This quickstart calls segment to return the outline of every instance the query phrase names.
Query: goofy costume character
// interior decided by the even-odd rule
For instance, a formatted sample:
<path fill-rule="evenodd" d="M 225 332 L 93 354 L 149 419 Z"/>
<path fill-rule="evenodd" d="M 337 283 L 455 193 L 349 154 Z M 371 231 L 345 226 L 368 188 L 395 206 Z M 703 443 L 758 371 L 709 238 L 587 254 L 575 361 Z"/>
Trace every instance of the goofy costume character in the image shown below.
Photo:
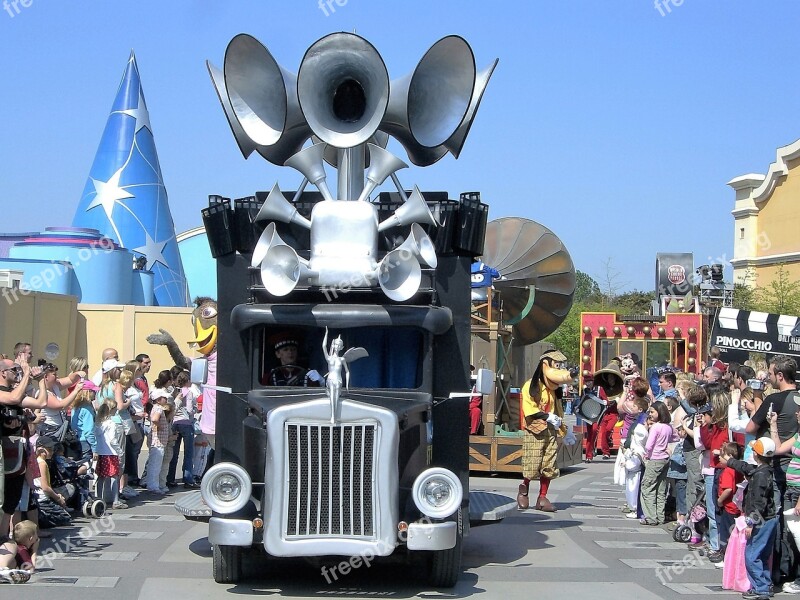
<path fill-rule="evenodd" d="M 547 497 L 550 480 L 560 475 L 557 465 L 557 437 L 564 437 L 568 431 L 563 421 L 562 385 L 572 381 L 572 377 L 564 365 L 566 358 L 560 351 L 554 350 L 543 353 L 532 378 L 522 386 L 522 409 L 524 421 L 523 459 L 522 457 L 523 481 L 519 486 L 517 498 L 518 509 L 523 510 L 529 508 L 528 496 L 530 480 L 537 477 L 540 481 L 540 491 L 534 508 L 547 512 L 555 512 L 556 509 Z"/>
<path fill-rule="evenodd" d="M 218 331 L 217 322 L 217 302 L 210 297 L 199 297 L 194 300 L 196 306 L 192 313 L 192 321 L 195 332 L 195 338 L 188 343 L 194 345 L 199 353 L 208 359 L 208 368 L 206 384 L 203 388 L 203 401 L 200 422 L 201 430 L 206 437 L 212 449 L 215 447 L 216 400 L 217 342 Z M 191 370 L 191 359 L 182 353 L 177 343 L 169 332 L 160 328 L 160 334 L 151 334 L 146 338 L 149 343 L 166 346 L 175 364 L 187 370 Z"/>

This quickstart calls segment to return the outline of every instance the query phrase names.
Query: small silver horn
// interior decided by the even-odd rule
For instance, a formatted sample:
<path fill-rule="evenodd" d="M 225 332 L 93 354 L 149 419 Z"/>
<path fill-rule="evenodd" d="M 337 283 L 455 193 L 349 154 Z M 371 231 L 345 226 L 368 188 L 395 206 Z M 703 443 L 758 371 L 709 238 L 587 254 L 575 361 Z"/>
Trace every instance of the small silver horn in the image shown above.
<path fill-rule="evenodd" d="M 300 110 L 297 98 L 295 75 L 281 68 L 264 45 L 250 35 L 240 34 L 233 38 L 226 49 L 223 71 L 224 88 L 220 89 L 218 79 L 211 75 L 219 94 L 226 93 L 234 118 L 262 156 L 275 164 L 280 165 L 290 156 L 298 151 L 310 136 L 311 132 Z M 223 100 L 223 109 L 227 108 Z"/>
<path fill-rule="evenodd" d="M 417 186 L 415 186 L 413 191 L 406 202 L 396 209 L 394 214 L 379 224 L 378 231 L 381 232 L 391 227 L 407 225 L 413 223 L 422 223 L 436 226 L 437 224 L 429 208 Z"/>
<path fill-rule="evenodd" d="M 298 72 L 297 91 L 300 107 L 313 133 L 325 142 L 337 148 L 350 148 L 366 142 L 377 130 L 385 113 L 389 97 L 389 77 L 384 61 L 371 43 L 356 34 L 340 32 L 328 35 L 315 42 L 306 52 Z"/>
<path fill-rule="evenodd" d="M 408 165 L 390 152 L 369 142 L 367 145 L 371 161 L 368 169 L 366 175 L 367 182 L 358 199 L 360 201 L 367 200 L 374 189 L 378 186 L 382 184 L 387 177 L 399 170 L 408 167 Z"/>
<path fill-rule="evenodd" d="M 278 233 L 274 231 L 274 223 L 271 223 L 265 231 L 272 229 L 270 240 L 265 252 L 257 247 L 259 251 L 259 258 L 263 253 L 263 257 L 260 263 L 261 279 L 266 291 L 275 296 L 282 297 L 293 291 L 300 280 L 313 276 L 313 272 L 308 268 L 308 262 L 298 256 L 296 251 L 282 240 Z M 256 255 L 254 251 L 253 262 L 255 262 Z"/>
<path fill-rule="evenodd" d="M 401 250 L 412 253 L 416 257 L 418 261 L 427 266 L 432 268 L 436 268 L 438 263 L 434 245 L 432 241 L 419 224 L 413 223 L 411 226 L 411 232 L 404 242 L 398 246 L 395 250 Z"/>
<path fill-rule="evenodd" d="M 258 212 L 255 219 L 256 222 L 268 220 L 289 223 L 295 223 L 307 229 L 311 229 L 311 224 L 309 220 L 299 214 L 297 208 L 288 201 L 283 195 L 276 182 Z"/>
<path fill-rule="evenodd" d="M 385 295 L 393 301 L 406 301 L 415 295 L 419 289 L 421 281 L 421 265 L 413 253 L 398 248 L 388 253 L 380 263 L 378 267 L 378 282 Z"/>
<path fill-rule="evenodd" d="M 325 200 L 334 200 L 326 183 L 326 175 L 323 162 L 323 156 L 326 144 L 322 143 L 320 144 L 315 144 L 298 152 L 285 161 L 284 166 L 292 167 L 300 172 L 312 183 L 318 188 Z"/>

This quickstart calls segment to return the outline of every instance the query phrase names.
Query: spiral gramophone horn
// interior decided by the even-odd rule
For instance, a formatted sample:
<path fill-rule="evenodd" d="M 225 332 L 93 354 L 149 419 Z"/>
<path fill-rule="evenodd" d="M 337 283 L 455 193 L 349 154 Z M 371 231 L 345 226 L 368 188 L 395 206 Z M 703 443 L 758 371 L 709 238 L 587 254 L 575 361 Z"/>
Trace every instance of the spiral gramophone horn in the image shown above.
<path fill-rule="evenodd" d="M 404 301 L 414 296 L 420 287 L 421 279 L 421 267 L 419 261 L 413 253 L 406 250 L 402 250 L 398 248 L 386 254 L 386 255 L 377 268 L 378 282 L 385 295 L 393 301 Z"/>
<path fill-rule="evenodd" d="M 308 267 L 308 262 L 304 259 L 299 257 L 294 249 L 283 241 L 281 237 L 274 230 L 274 222 L 265 229 L 265 235 L 270 228 L 271 230 L 270 240 L 265 252 L 258 244 L 252 260 L 254 264 L 258 251 L 259 258 L 263 257 L 260 262 L 261 279 L 266 291 L 275 296 L 284 296 L 293 291 L 299 281 L 315 275 Z"/>
<path fill-rule="evenodd" d="M 387 69 L 379 53 L 368 41 L 355 34 L 341 32 L 328 35 L 315 42 L 307 51 L 301 63 L 297 79 L 297 93 L 301 110 L 313 133 L 325 142 L 337 148 L 350 148 L 366 142 L 376 132 L 385 113 L 389 95 L 389 81 Z"/>
<path fill-rule="evenodd" d="M 379 224 L 378 231 L 380 232 L 392 227 L 407 225 L 413 223 L 422 223 L 436 226 L 437 224 L 429 208 L 417 186 L 415 186 L 413 191 L 406 202 L 396 209 L 394 214 Z"/>
<path fill-rule="evenodd" d="M 448 36 L 439 40 L 427 51 L 411 74 L 392 82 L 388 107 L 380 128 L 396 138 L 404 146 L 413 164 L 426 167 L 441 158 L 448 151 L 443 145 L 454 135 L 462 124 L 470 106 L 474 94 L 476 75 L 474 55 L 468 43 L 460 36 Z"/>
<path fill-rule="evenodd" d="M 435 250 L 435 247 L 432 241 L 419 224 L 412 223 L 411 228 L 411 232 L 404 242 L 395 249 L 402 250 L 412 253 L 422 264 L 432 268 L 436 268 L 438 261 Z"/>
<path fill-rule="evenodd" d="M 227 94 L 230 110 L 241 128 L 262 156 L 271 162 L 280 165 L 290 156 L 296 153 L 310 136 L 311 132 L 300 110 L 296 92 L 295 76 L 281 68 L 264 45 L 250 35 L 240 34 L 233 38 L 226 49 L 223 71 L 224 88 L 220 89 L 219 82 L 212 71 L 212 80 L 217 88 L 218 95 Z M 222 102 L 227 117 L 226 102 Z"/>
<path fill-rule="evenodd" d="M 309 230 L 311 226 L 310 221 L 301 215 L 299 213 L 296 207 L 285 198 L 276 183 L 271 190 L 256 216 L 255 222 L 264 221 L 277 221 L 287 223 L 295 223 Z"/>
<path fill-rule="evenodd" d="M 624 377 L 618 364 L 614 360 L 605 367 L 595 372 L 593 379 L 596 387 L 602 387 L 608 397 L 612 397 L 617 396 L 622 393 L 624 386 Z"/>
<path fill-rule="evenodd" d="M 323 155 L 326 144 L 322 143 L 320 144 L 315 144 L 298 152 L 285 161 L 284 166 L 292 167 L 300 172 L 312 183 L 318 188 L 325 200 L 334 200 L 326 183 L 326 175 L 323 162 Z"/>
<path fill-rule="evenodd" d="M 371 192 L 378 186 L 382 184 L 387 177 L 398 170 L 409 167 L 408 165 L 390 152 L 369 142 L 367 145 L 370 157 L 370 165 L 366 173 L 367 182 L 358 199 L 359 201 L 368 199 Z"/>

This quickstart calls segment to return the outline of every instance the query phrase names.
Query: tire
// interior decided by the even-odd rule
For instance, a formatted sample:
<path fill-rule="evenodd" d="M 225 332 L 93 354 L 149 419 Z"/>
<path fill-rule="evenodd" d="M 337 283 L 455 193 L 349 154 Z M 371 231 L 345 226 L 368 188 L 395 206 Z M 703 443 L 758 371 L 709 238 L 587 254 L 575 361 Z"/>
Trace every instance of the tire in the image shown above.
<path fill-rule="evenodd" d="M 463 524 L 463 517 L 462 510 L 458 509 L 456 520 L 457 524 L 456 542 L 453 548 L 432 552 L 429 579 L 429 584 L 435 587 L 450 588 L 455 586 L 462 572 Z"/>
<path fill-rule="evenodd" d="M 102 499 L 97 499 L 92 501 L 90 507 L 90 515 L 94 518 L 101 518 L 105 514 L 106 510 L 106 504 Z"/>
<path fill-rule="evenodd" d="M 681 542 L 686 543 L 690 541 L 692 533 L 692 531 L 690 527 L 683 525 L 676 527 L 673 533 L 673 539 L 677 542 Z"/>
<path fill-rule="evenodd" d="M 242 562 L 243 548 L 236 546 L 213 545 L 213 576 L 216 583 L 238 583 L 242 576 Z"/>
<path fill-rule="evenodd" d="M 84 517 L 89 518 L 91 517 L 91 502 L 88 500 L 82 504 L 82 513 Z"/>

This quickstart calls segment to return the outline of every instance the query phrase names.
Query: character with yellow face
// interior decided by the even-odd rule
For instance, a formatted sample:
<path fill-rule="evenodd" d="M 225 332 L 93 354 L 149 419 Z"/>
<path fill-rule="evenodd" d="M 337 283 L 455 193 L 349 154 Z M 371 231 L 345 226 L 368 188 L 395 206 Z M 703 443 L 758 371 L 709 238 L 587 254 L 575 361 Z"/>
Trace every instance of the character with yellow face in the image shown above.
<path fill-rule="evenodd" d="M 567 428 L 563 422 L 562 385 L 569 383 L 574 379 L 565 367 L 566 357 L 560 351 L 554 350 L 543 353 L 533 377 L 522 386 L 522 408 L 525 434 L 523 442 L 523 482 L 519 486 L 517 501 L 519 510 L 529 509 L 528 493 L 530 480 L 539 476 L 540 482 L 540 489 L 535 508 L 547 512 L 555 512 L 555 508 L 546 496 L 551 479 L 559 475 L 557 465 L 557 437 L 566 436 Z"/>
<path fill-rule="evenodd" d="M 217 354 L 216 350 L 218 333 L 217 318 L 217 302 L 210 297 L 199 297 L 194 300 L 196 306 L 192 313 L 192 321 L 195 333 L 195 337 L 187 343 L 195 345 L 197 349 L 208 361 L 208 372 L 206 384 L 203 388 L 203 406 L 200 422 L 201 429 L 213 449 L 215 444 L 216 398 L 216 370 Z M 160 328 L 160 334 L 151 334 L 146 338 L 149 343 L 166 346 L 175 364 L 191 371 L 191 359 L 183 354 L 178 345 L 170 333 Z"/>

